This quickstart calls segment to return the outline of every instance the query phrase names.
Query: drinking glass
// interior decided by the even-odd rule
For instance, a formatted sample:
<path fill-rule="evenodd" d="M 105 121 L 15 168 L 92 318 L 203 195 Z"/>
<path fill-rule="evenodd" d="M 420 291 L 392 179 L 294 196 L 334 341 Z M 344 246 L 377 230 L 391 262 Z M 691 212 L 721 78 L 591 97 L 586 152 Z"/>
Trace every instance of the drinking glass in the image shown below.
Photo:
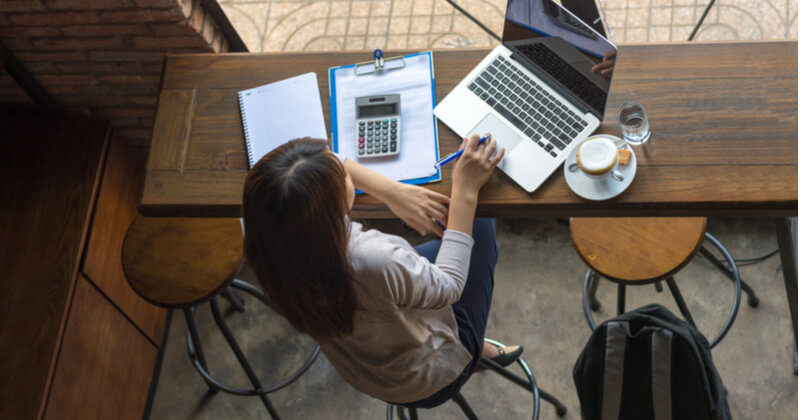
<path fill-rule="evenodd" d="M 649 124 L 644 107 L 640 104 L 636 102 L 627 102 L 620 107 L 619 116 L 619 120 L 622 130 L 623 137 L 630 145 L 639 145 L 648 141 L 651 134 Z"/>

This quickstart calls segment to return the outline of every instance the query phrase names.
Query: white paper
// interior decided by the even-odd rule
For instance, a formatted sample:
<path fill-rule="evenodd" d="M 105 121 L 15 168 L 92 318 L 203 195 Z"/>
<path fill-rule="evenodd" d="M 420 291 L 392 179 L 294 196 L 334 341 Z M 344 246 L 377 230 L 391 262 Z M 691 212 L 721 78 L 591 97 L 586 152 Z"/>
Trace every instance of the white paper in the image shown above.
<path fill-rule="evenodd" d="M 377 172 L 396 180 L 404 180 L 429 177 L 437 173 L 434 165 L 438 159 L 433 112 L 432 80 L 430 54 L 422 54 L 405 59 L 405 68 L 364 75 L 356 75 L 354 66 L 334 71 L 336 94 L 338 152 Z M 400 94 L 401 119 L 400 150 L 398 155 L 378 158 L 359 158 L 357 152 L 355 97 L 380 95 Z"/>
<path fill-rule="evenodd" d="M 239 92 L 240 105 L 248 150 L 248 156 L 251 167 L 265 155 L 282 144 L 294 139 L 304 137 L 327 140 L 327 133 L 316 73 L 311 72 L 269 84 Z"/>

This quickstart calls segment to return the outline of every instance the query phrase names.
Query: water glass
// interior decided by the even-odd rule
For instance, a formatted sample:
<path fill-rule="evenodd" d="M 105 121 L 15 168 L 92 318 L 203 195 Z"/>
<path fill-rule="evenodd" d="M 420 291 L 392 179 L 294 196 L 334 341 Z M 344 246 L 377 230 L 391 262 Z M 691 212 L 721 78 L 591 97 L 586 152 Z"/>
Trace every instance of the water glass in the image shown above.
<path fill-rule="evenodd" d="M 623 137 L 630 145 L 639 145 L 648 141 L 650 137 L 650 129 L 649 124 L 644 107 L 640 104 L 636 102 L 627 102 L 620 107 L 619 116 L 619 120 L 622 130 Z"/>

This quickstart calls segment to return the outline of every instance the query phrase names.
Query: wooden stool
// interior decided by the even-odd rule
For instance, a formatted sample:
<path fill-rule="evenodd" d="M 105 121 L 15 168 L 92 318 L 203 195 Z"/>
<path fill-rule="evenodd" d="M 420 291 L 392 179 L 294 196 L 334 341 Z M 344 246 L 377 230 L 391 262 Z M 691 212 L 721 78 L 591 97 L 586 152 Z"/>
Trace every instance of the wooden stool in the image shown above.
<path fill-rule="evenodd" d="M 243 248 L 242 230 L 240 220 L 229 218 L 149 218 L 138 215 L 127 232 L 123 249 L 123 269 L 131 288 L 146 300 L 158 306 L 183 309 L 187 324 L 187 346 L 190 358 L 197 370 L 209 386 L 210 392 L 215 393 L 220 390 L 237 395 L 249 396 L 258 395 L 273 418 L 280 418 L 266 394 L 279 390 L 290 384 L 307 370 L 319 354 L 320 349 L 318 344 L 303 365 L 287 378 L 271 386 L 263 387 L 222 317 L 216 295 L 221 294 L 240 312 L 244 312 L 244 301 L 233 289 L 238 289 L 257 298 L 265 303 L 265 296 L 260 289 L 234 278 L 242 262 Z M 209 300 L 213 317 L 239 362 L 253 385 L 254 389 L 238 389 L 222 384 L 210 375 L 204 354 L 200 343 L 194 318 L 195 306 Z"/>
<path fill-rule="evenodd" d="M 725 335 L 732 325 L 738 311 L 742 288 L 748 295 L 748 303 L 753 307 L 758 306 L 758 298 L 750 287 L 741 280 L 734 260 L 716 238 L 706 232 L 706 218 L 573 218 L 569 224 L 572 243 L 582 260 L 590 267 L 585 277 L 583 297 L 586 319 L 592 329 L 596 327 L 590 311 L 601 307 L 595 296 L 599 281 L 598 274 L 618 284 L 617 315 L 625 312 L 625 285 L 635 285 L 655 284 L 658 292 L 662 291 L 660 281 L 665 280 L 675 301 L 686 321 L 695 326 L 692 316 L 672 276 L 685 266 L 698 252 L 720 269 L 734 284 L 734 303 L 726 325 L 711 343 L 711 347 L 715 346 Z M 718 249 L 727 262 L 727 267 L 703 246 L 704 239 Z"/>
<path fill-rule="evenodd" d="M 538 388 L 532 373 L 527 364 L 522 357 L 518 358 L 516 362 L 523 371 L 525 378 L 518 376 L 490 359 L 482 357 L 479 364 L 484 367 L 497 373 L 532 393 L 533 399 L 533 412 L 532 419 L 535 420 L 539 418 L 540 401 L 540 397 L 553 404 L 559 417 L 563 417 L 567 412 L 567 407 L 552 395 Z M 400 420 L 407 420 L 405 413 L 405 409 L 409 410 L 411 420 L 418 420 L 418 413 L 416 408 L 410 407 L 406 407 L 389 403 L 387 409 L 387 420 L 393 420 L 393 413 L 396 406 Z M 475 420 L 479 419 L 459 391 L 452 399 L 460 408 L 468 420 Z M 489 338 L 485 338 L 484 341 L 499 347 L 505 347 L 505 345 Z"/>

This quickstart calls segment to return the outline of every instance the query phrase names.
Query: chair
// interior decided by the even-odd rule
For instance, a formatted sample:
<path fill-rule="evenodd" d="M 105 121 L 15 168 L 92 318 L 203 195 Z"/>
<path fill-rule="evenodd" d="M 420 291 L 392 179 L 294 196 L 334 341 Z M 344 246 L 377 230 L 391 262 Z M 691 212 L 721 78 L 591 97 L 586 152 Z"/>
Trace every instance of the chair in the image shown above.
<path fill-rule="evenodd" d="M 570 224 L 570 235 L 574 247 L 583 261 L 590 267 L 585 276 L 583 292 L 584 315 L 593 331 L 596 326 L 590 311 L 599 309 L 600 305 L 595 296 L 600 276 L 617 283 L 617 315 L 625 313 L 625 290 L 628 285 L 634 286 L 655 284 L 657 291 L 662 291 L 660 281 L 665 281 L 681 313 L 689 324 L 696 325 L 673 276 L 679 271 L 699 252 L 705 258 L 722 271 L 724 275 L 734 283 L 734 301 L 727 321 L 721 332 L 711 341 L 711 348 L 719 343 L 731 327 L 738 312 L 741 290 L 748 294 L 748 304 L 752 307 L 758 306 L 759 301 L 751 287 L 741 280 L 736 264 L 724 246 L 706 230 L 706 218 L 572 218 Z M 703 244 L 704 240 L 711 244 L 723 255 L 727 265 L 716 258 Z"/>
<path fill-rule="evenodd" d="M 243 396 L 259 396 L 273 419 L 281 418 L 266 395 L 289 385 L 307 370 L 319 354 L 320 348 L 318 344 L 301 367 L 287 377 L 274 385 L 262 386 L 259 380 L 221 315 L 217 295 L 227 298 L 233 307 L 240 312 L 244 312 L 245 301 L 234 288 L 265 302 L 265 296 L 260 289 L 234 278 L 241 264 L 243 252 L 242 230 L 239 219 L 223 218 L 148 218 L 138 215 L 127 232 L 123 249 L 123 269 L 130 285 L 142 298 L 161 307 L 182 309 L 187 323 L 187 345 L 189 356 L 194 366 L 209 387 L 209 392 L 213 394 L 220 391 Z M 212 377 L 200 342 L 194 317 L 197 305 L 209 301 L 213 318 L 253 386 L 250 390 L 229 387 Z"/>
<path fill-rule="evenodd" d="M 517 361 L 525 376 L 525 378 L 520 377 L 488 358 L 481 358 L 480 365 L 499 374 L 503 377 L 532 393 L 533 401 L 533 412 L 532 419 L 536 420 L 539 416 L 540 402 L 540 397 L 553 404 L 559 417 L 563 417 L 567 412 L 567 408 L 558 400 L 550 394 L 538 388 L 533 375 L 526 362 L 520 357 Z M 388 403 L 387 412 L 387 420 L 393 420 L 393 413 L 396 406 L 398 417 L 403 420 L 408 420 L 404 411 L 408 408 L 411 420 L 418 420 L 418 413 L 416 408 L 406 407 Z M 460 392 L 453 397 L 453 401 L 458 405 L 466 417 L 471 420 L 479 419 Z M 504 344 L 487 338 L 485 341 L 499 347 L 504 347 Z"/>

